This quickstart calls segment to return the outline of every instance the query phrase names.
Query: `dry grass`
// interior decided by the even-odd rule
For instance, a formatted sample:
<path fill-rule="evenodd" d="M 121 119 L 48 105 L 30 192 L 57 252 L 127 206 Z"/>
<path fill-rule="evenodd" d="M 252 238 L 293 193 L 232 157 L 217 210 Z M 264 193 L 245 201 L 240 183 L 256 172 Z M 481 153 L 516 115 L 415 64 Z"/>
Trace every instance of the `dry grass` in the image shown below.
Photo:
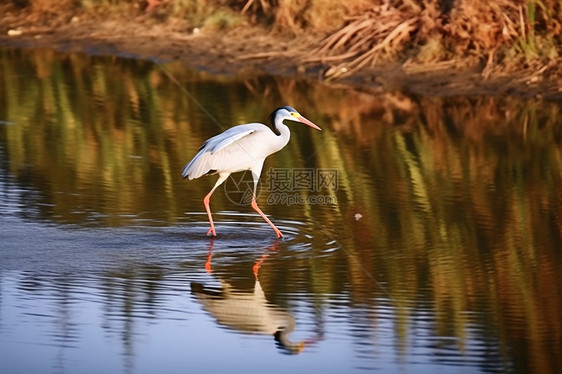
<path fill-rule="evenodd" d="M 421 63 L 454 60 L 485 62 L 484 72 L 497 62 L 508 64 L 514 62 L 506 58 L 515 56 L 520 64 L 535 60 L 552 60 L 558 57 L 558 47 L 560 43 L 562 12 L 560 3 L 556 0 L 499 0 L 495 1 L 475 0 L 436 0 L 402 1 L 378 0 L 367 12 L 349 17 L 344 26 L 324 39 L 309 57 L 308 61 L 329 63 L 333 65 L 326 73 L 326 78 L 332 78 L 353 73 L 378 61 L 398 58 Z"/>
<path fill-rule="evenodd" d="M 19 9 L 27 9 L 38 22 L 49 23 L 48 19 L 75 11 L 107 14 L 111 12 L 132 15 L 150 15 L 159 22 L 166 23 L 173 19 L 182 19 L 196 27 L 205 27 L 217 29 L 261 25 L 274 33 L 292 36 L 305 34 L 326 35 L 306 58 L 307 62 L 324 63 L 330 67 L 325 74 L 325 78 L 335 78 L 353 73 L 384 60 L 407 62 L 408 66 L 440 63 L 462 66 L 481 66 L 483 75 L 487 76 L 495 68 L 507 69 L 524 66 L 540 69 L 555 67 L 560 58 L 559 50 L 562 45 L 562 3 L 558 0 L 352 0 L 344 2 L 337 0 L 158 0 L 154 8 L 147 12 L 148 0 L 10 0 Z"/>

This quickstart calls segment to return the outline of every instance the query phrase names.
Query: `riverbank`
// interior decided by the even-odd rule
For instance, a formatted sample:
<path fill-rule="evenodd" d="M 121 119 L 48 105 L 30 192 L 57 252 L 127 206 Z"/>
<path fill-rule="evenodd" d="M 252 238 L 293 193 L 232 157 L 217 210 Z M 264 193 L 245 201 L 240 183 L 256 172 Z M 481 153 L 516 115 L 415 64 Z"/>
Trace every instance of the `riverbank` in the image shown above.
<path fill-rule="evenodd" d="M 406 58 L 388 60 L 348 73 L 344 64 L 330 63 L 330 59 L 311 58 L 311 52 L 320 44 L 324 37 L 320 34 L 286 34 L 272 31 L 260 25 L 241 24 L 233 27 L 193 27 L 191 23 L 177 18 L 162 22 L 153 15 L 141 13 L 133 17 L 122 17 L 118 15 L 92 17 L 79 12 L 57 15 L 41 20 L 28 13 L 15 11 L 5 5 L 2 11 L 4 15 L 0 21 L 0 47 L 25 48 L 47 48 L 62 51 L 79 51 L 92 54 L 109 55 L 164 61 L 178 61 L 188 66 L 217 73 L 234 73 L 244 75 L 264 73 L 290 76 L 294 75 L 323 80 L 330 79 L 336 82 L 375 92 L 399 89 L 430 96 L 479 95 L 510 95 L 541 98 L 552 100 L 562 100 L 562 77 L 560 73 L 562 58 L 542 64 L 507 70 L 474 60 L 460 60 L 423 63 Z"/>

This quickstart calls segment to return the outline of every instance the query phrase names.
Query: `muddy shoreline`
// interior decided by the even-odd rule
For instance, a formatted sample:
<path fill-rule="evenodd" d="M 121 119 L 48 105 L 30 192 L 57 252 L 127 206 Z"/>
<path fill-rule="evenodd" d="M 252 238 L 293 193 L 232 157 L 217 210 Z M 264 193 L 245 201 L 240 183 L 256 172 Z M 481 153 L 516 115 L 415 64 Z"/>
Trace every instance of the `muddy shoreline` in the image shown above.
<path fill-rule="evenodd" d="M 157 27 L 135 19 L 125 22 L 114 20 L 99 22 L 84 22 L 74 17 L 71 22 L 56 26 L 27 26 L 20 24 L 0 24 L 0 48 L 34 48 L 51 49 L 67 52 L 81 52 L 97 55 L 110 55 L 166 62 L 175 61 L 190 67 L 216 73 L 251 75 L 264 73 L 276 75 L 295 76 L 321 80 L 325 71 L 331 67 L 328 63 L 305 63 L 308 52 L 319 40 L 319 36 L 302 36 L 295 38 L 284 38 L 256 28 L 239 29 L 225 33 L 198 29 L 178 31 L 168 27 Z M 562 101 L 562 77 L 551 66 L 506 73 L 494 69 L 486 78 L 482 75 L 483 66 L 474 66 L 470 68 L 459 68 L 458 64 L 437 63 L 425 65 L 413 65 L 403 61 L 399 61 L 365 69 L 352 75 L 334 81 L 354 88 L 371 92 L 382 92 L 400 90 L 427 96 L 487 95 L 495 96 L 510 95 L 520 97 Z"/>

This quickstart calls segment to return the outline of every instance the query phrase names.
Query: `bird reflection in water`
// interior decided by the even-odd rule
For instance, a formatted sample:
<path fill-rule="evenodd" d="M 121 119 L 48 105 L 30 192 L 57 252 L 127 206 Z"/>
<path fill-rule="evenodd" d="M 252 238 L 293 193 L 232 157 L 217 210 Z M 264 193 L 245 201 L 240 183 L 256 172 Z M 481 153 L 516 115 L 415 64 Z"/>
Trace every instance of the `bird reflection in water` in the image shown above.
<path fill-rule="evenodd" d="M 219 278 L 222 288 L 208 287 L 200 283 L 191 282 L 191 289 L 192 293 L 202 305 L 204 309 L 214 317 L 220 325 L 242 333 L 272 335 L 276 342 L 277 347 L 287 354 L 297 354 L 302 352 L 305 346 L 315 343 L 318 339 L 310 339 L 298 342 L 289 341 L 289 334 L 295 330 L 296 325 L 294 317 L 286 310 L 269 302 L 266 298 L 260 283 L 258 273 L 262 264 L 277 248 L 279 241 L 275 241 L 261 257 L 257 260 L 253 266 L 255 281 L 253 292 L 235 289 L 231 284 Z M 208 273 L 212 274 L 211 260 L 212 256 L 213 240 L 211 240 L 209 252 L 205 266 Z"/>

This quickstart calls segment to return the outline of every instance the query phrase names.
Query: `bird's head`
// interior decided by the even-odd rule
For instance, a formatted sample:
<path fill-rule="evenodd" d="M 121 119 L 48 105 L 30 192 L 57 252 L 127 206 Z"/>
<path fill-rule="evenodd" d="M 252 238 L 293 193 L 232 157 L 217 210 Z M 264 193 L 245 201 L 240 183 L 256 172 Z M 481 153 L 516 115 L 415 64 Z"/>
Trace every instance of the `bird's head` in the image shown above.
<path fill-rule="evenodd" d="M 288 340 L 286 332 L 278 331 L 274 334 L 274 338 L 276 342 L 276 346 L 280 349 L 282 353 L 290 355 L 294 355 L 299 354 L 303 351 L 307 344 L 307 341 L 296 342 L 292 342 Z"/>
<path fill-rule="evenodd" d="M 303 116 L 293 108 L 289 106 L 284 106 L 279 108 L 278 108 L 271 113 L 270 118 L 273 124 L 277 126 L 279 124 L 284 123 L 284 121 L 289 121 L 302 123 L 315 129 L 320 130 L 322 129 L 316 125 L 312 122 Z"/>

